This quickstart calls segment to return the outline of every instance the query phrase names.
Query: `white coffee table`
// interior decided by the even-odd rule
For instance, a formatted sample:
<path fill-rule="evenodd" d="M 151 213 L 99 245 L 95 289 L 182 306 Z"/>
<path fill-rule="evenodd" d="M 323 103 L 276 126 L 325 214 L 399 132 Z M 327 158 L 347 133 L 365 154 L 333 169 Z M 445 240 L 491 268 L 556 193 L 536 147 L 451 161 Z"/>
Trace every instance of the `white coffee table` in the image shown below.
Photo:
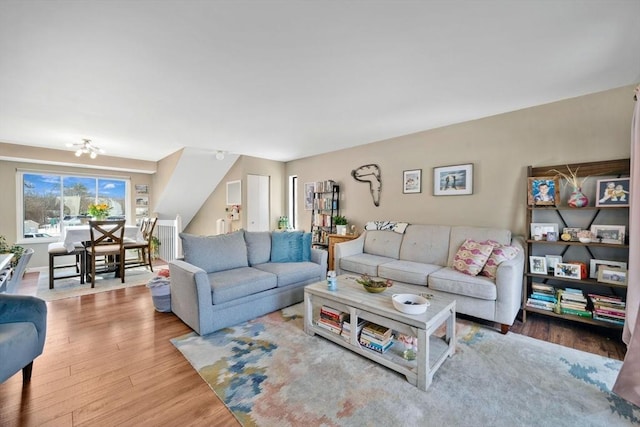
<path fill-rule="evenodd" d="M 413 293 L 418 294 L 415 287 L 400 284 L 396 284 L 381 293 L 369 293 L 359 284 L 355 282 L 356 275 L 343 275 L 337 277 L 337 290 L 333 291 L 328 290 L 326 280 L 306 286 L 304 292 L 304 302 L 305 306 L 304 323 L 305 332 L 310 335 L 316 334 L 404 375 L 410 383 L 425 391 L 430 386 L 434 374 L 446 359 L 455 354 L 455 329 L 456 307 L 455 300 L 436 297 L 430 298 L 430 305 L 425 313 L 418 315 L 410 315 L 400 312 L 394 308 L 391 298 L 393 294 Z M 359 318 L 390 328 L 401 334 L 410 335 L 418 338 L 417 359 L 410 361 L 403 358 L 404 344 L 397 342 L 385 353 L 378 353 L 359 344 L 357 334 L 351 334 L 348 340 L 340 335 L 320 327 L 316 324 L 322 304 L 350 314 L 351 331 L 355 331 Z M 444 324 L 447 329 L 442 337 L 433 336 L 434 332 Z M 424 288 L 424 293 L 428 293 L 428 288 Z"/>

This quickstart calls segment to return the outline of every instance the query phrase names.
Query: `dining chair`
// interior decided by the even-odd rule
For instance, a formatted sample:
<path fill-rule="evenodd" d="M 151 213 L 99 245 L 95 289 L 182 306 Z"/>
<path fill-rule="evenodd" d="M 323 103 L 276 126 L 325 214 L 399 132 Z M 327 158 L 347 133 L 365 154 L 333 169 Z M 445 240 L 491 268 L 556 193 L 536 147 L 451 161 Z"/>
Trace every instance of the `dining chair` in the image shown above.
<path fill-rule="evenodd" d="M 15 268 L 12 272 L 10 277 L 0 288 L 0 293 L 15 294 L 24 274 L 26 267 L 34 253 L 34 248 L 29 248 L 24 251 L 19 260 Z"/>
<path fill-rule="evenodd" d="M 85 284 L 86 263 L 85 256 L 85 246 L 79 242 L 74 244 L 73 250 L 69 251 L 63 242 L 53 242 L 48 245 L 49 267 L 49 289 L 54 289 L 54 280 L 66 279 L 74 277 L 80 277 L 80 283 Z M 75 257 L 75 262 L 71 264 L 70 263 L 62 264 L 55 264 L 55 258 L 73 256 Z M 61 269 L 68 269 L 70 268 L 74 268 L 76 273 L 70 274 L 67 273 L 55 276 L 55 271 Z"/>
<path fill-rule="evenodd" d="M 123 284 L 125 280 L 124 265 L 125 261 L 124 250 L 124 240 L 125 220 L 104 220 L 102 221 L 89 221 L 90 235 L 91 239 L 86 251 L 88 274 L 91 279 L 91 287 L 95 288 L 95 277 L 97 273 L 96 264 L 97 258 L 104 257 L 107 271 L 116 271 L 116 277 L 120 277 Z"/>
<path fill-rule="evenodd" d="M 142 266 L 148 266 L 151 272 L 153 272 L 152 259 L 152 250 L 151 246 L 153 234 L 157 220 L 157 216 L 153 218 L 144 218 L 143 223 L 141 227 L 142 239 L 141 241 L 125 241 L 125 250 L 137 250 L 138 254 L 137 258 L 132 258 L 125 262 L 125 268 L 130 268 Z"/>

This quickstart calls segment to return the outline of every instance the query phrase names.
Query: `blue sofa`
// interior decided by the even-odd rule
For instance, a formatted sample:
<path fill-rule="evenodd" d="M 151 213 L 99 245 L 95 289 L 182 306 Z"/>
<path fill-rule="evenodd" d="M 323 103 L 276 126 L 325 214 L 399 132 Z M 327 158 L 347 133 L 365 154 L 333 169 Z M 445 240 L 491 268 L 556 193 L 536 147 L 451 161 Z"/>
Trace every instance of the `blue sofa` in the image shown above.
<path fill-rule="evenodd" d="M 327 251 L 311 248 L 311 233 L 291 232 L 249 232 L 242 230 L 228 234 L 215 236 L 199 236 L 181 233 L 184 259 L 171 261 L 169 265 L 171 280 L 171 309 L 179 318 L 199 334 L 204 335 L 277 310 L 302 301 L 304 286 L 326 279 L 327 263 Z"/>
<path fill-rule="evenodd" d="M 23 370 L 23 383 L 29 383 L 31 376 L 33 362 L 43 351 L 46 334 L 47 322 L 47 307 L 45 301 L 35 297 L 22 295 L 0 294 L 0 382 L 3 382 L 19 371 Z"/>

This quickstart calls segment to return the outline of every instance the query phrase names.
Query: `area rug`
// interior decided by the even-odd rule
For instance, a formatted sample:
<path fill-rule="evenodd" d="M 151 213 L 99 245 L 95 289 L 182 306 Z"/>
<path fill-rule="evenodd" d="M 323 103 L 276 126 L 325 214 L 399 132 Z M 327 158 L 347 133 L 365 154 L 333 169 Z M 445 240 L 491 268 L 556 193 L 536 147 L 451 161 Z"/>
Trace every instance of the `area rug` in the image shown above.
<path fill-rule="evenodd" d="M 125 283 L 122 283 L 120 278 L 115 278 L 113 273 L 102 275 L 98 275 L 96 278 L 95 288 L 91 288 L 91 282 L 81 284 L 79 276 L 66 279 L 59 279 L 54 282 L 54 289 L 49 289 L 49 283 L 48 268 L 41 269 L 38 281 L 36 296 L 45 300 L 49 301 L 92 294 L 146 284 L 152 278 L 156 276 L 158 271 L 169 267 L 165 266 L 154 266 L 154 272 L 150 272 L 147 267 L 139 267 L 127 269 L 125 273 Z M 65 273 L 61 270 L 57 270 L 56 275 Z"/>
<path fill-rule="evenodd" d="M 303 331 L 302 305 L 296 306 L 202 337 L 192 333 L 171 340 L 243 426 L 576 426 L 626 426 L 640 424 L 640 408 L 627 403 L 610 391 L 621 365 L 619 361 L 564 347 L 512 333 L 504 335 L 492 329 L 458 319 L 456 354 L 445 362 L 436 373 L 429 390 L 421 391 L 407 382 L 404 377 L 318 336 L 308 336 Z"/>

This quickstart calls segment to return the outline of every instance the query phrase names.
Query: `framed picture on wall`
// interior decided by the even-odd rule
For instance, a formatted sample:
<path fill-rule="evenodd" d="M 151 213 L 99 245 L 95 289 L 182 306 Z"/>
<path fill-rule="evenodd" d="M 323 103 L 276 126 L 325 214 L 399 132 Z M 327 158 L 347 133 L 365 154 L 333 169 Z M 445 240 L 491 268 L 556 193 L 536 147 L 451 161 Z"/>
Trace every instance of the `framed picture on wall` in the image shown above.
<path fill-rule="evenodd" d="M 421 169 L 416 169 L 414 170 L 407 170 L 403 172 L 403 194 L 412 193 L 421 193 Z"/>
<path fill-rule="evenodd" d="M 313 210 L 314 195 L 315 189 L 315 182 L 311 182 L 309 183 L 305 183 L 304 186 L 304 209 L 307 210 Z"/>
<path fill-rule="evenodd" d="M 148 194 L 148 185 L 144 184 L 136 184 L 135 187 L 136 194 L 140 195 L 144 195 Z"/>
<path fill-rule="evenodd" d="M 463 164 L 459 165 L 438 167 L 434 167 L 434 195 L 438 196 L 455 195 L 468 195 L 473 194 L 473 164 Z"/>

